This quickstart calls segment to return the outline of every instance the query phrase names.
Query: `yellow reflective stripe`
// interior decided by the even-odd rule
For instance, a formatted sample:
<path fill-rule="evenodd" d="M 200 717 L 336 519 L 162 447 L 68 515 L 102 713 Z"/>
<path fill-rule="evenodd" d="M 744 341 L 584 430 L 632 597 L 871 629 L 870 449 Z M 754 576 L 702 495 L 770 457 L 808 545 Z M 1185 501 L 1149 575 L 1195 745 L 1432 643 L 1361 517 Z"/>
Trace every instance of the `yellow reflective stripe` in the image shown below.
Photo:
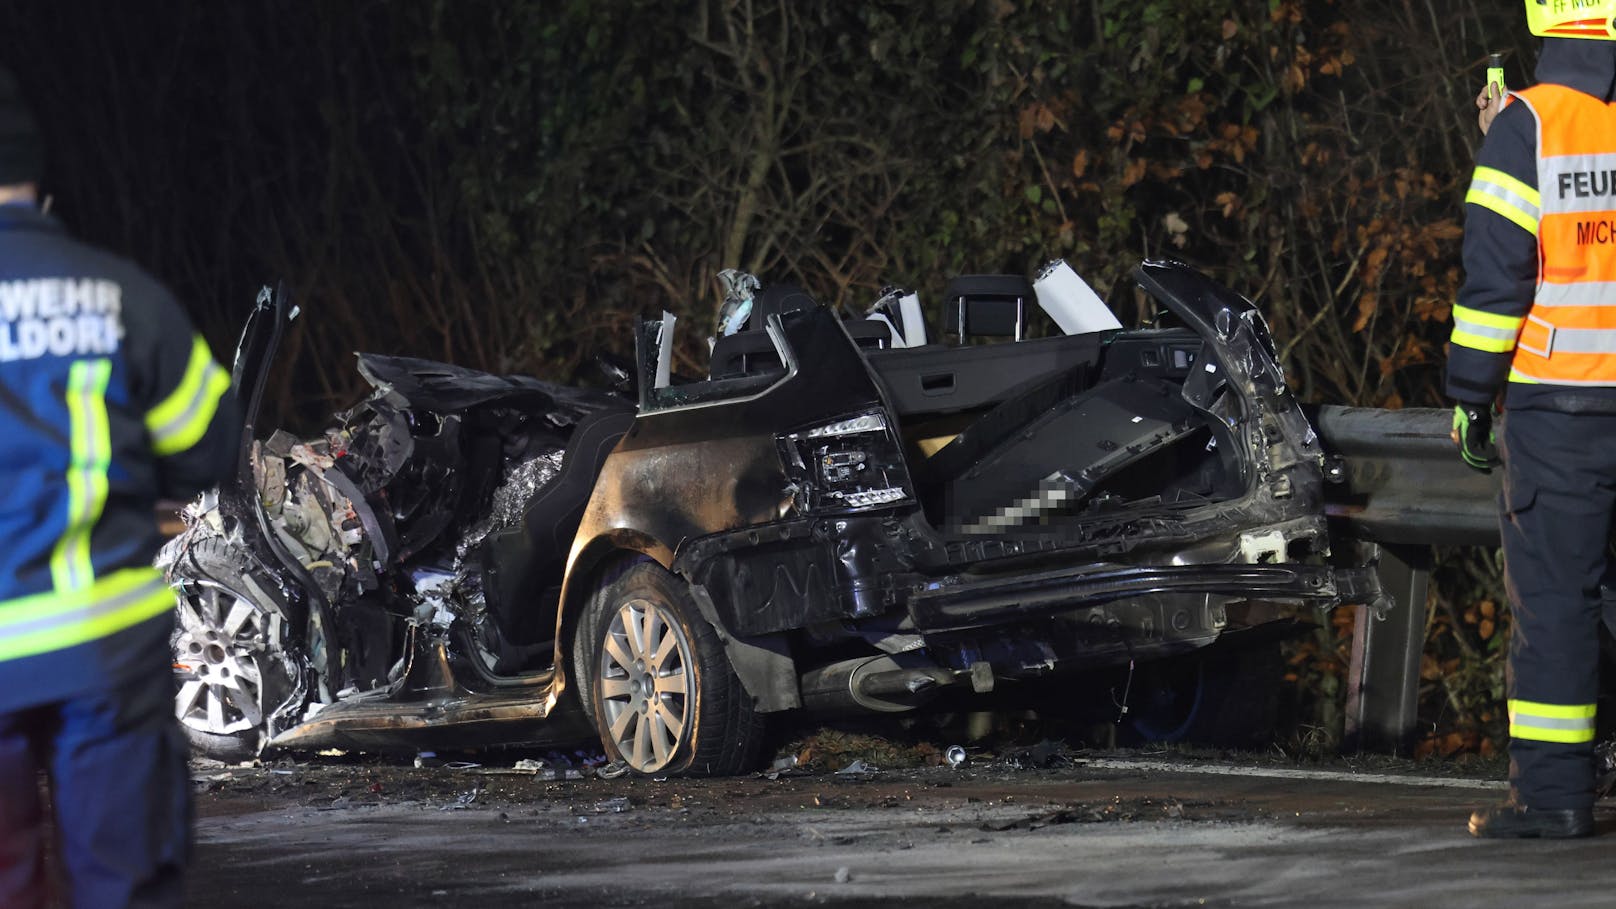
<path fill-rule="evenodd" d="M 1582 704 L 1564 705 L 1511 699 L 1506 703 L 1512 718 L 1519 712 L 1542 718 L 1592 721 L 1596 715 L 1596 704 Z"/>
<path fill-rule="evenodd" d="M 90 550 L 90 536 L 103 511 L 107 495 L 111 447 L 105 393 L 111 373 L 111 362 L 105 359 L 77 361 L 70 367 L 66 393 L 70 430 L 70 455 L 67 476 L 68 500 L 65 530 L 52 551 L 51 571 L 55 593 L 82 590 L 94 581 Z"/>
<path fill-rule="evenodd" d="M 1567 744 L 1590 742 L 1595 738 L 1595 724 L 1596 704 L 1559 705 L 1510 699 L 1508 703 L 1511 738 Z"/>
<path fill-rule="evenodd" d="M 194 335 L 192 349 L 185 373 L 177 388 L 147 413 L 145 421 L 156 454 L 163 457 L 188 450 L 203 436 L 215 413 L 220 399 L 229 386 L 229 377 L 214 361 L 210 351 L 201 335 Z"/>
<path fill-rule="evenodd" d="M 1455 304 L 1451 309 L 1456 323 L 1468 323 L 1487 328 L 1518 331 L 1526 320 L 1526 315 L 1514 317 L 1492 313 Z"/>
<path fill-rule="evenodd" d="M 1539 191 L 1507 173 L 1491 167 L 1478 166 L 1473 173 L 1473 187 L 1477 184 L 1498 188 L 1511 195 L 1517 196 L 1531 211 L 1541 210 L 1541 196 Z"/>
<path fill-rule="evenodd" d="M 1595 733 L 1593 728 L 1582 730 L 1568 730 L 1525 725 L 1512 722 L 1509 728 L 1509 735 L 1514 739 L 1546 742 L 1562 744 L 1579 744 L 1594 741 Z"/>
<path fill-rule="evenodd" d="M 1475 204 L 1493 211 L 1515 224 L 1534 236 L 1538 235 L 1538 219 L 1520 208 L 1503 199 L 1488 193 L 1479 187 L 1472 187 L 1466 195 L 1465 202 Z"/>
<path fill-rule="evenodd" d="M 1538 741 L 1565 744 L 1579 744 L 1593 741 L 1595 737 L 1595 729 L 1591 726 L 1585 729 L 1567 729 L 1546 727 L 1515 722 L 1510 722 L 1509 735 L 1514 739 Z"/>
<path fill-rule="evenodd" d="M 1512 367 L 1508 377 L 1508 381 L 1523 384 L 1541 384 L 1539 380 L 1523 373 Z"/>
<path fill-rule="evenodd" d="M 1450 338 L 1451 343 L 1487 352 L 1500 353 L 1514 349 L 1519 331 L 1526 320 L 1526 316 L 1512 317 L 1483 311 L 1455 304 L 1452 309 L 1454 325 Z"/>
<path fill-rule="evenodd" d="M 1514 349 L 1516 343 L 1513 337 L 1506 340 L 1479 335 L 1462 330 L 1456 326 L 1450 336 L 1450 342 L 1457 345 L 1491 353 L 1501 353 L 1508 352 Z"/>
<path fill-rule="evenodd" d="M 66 595 L 47 592 L 0 603 L 0 662 L 62 649 L 105 637 L 162 614 L 174 606 L 174 598 L 156 569 L 141 567 L 114 572 L 85 589 Z"/>

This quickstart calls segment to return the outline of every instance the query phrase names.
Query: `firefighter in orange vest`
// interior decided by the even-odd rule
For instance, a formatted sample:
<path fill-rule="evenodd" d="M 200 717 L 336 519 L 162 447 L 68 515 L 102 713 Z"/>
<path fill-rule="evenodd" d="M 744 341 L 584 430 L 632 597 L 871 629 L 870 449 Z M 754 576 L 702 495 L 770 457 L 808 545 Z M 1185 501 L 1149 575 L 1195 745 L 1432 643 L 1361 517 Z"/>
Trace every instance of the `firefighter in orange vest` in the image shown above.
<path fill-rule="evenodd" d="M 1454 437 L 1467 464 L 1485 471 L 1502 462 L 1504 473 L 1501 525 L 1508 594 L 1515 624 L 1509 650 L 1510 800 L 1472 814 L 1468 829 L 1479 838 L 1582 837 L 1593 833 L 1595 711 L 1602 595 L 1610 566 L 1606 554 L 1616 500 L 1616 99 L 1616 0 L 1525 1 L 1532 32 L 1545 38 L 1536 72 L 1538 84 L 1504 99 L 1478 98 L 1485 135 L 1468 195 L 1463 255 L 1466 280 L 1455 305 L 1446 386 L 1455 401 Z M 1501 396 L 1506 412 L 1494 442 L 1492 410 Z"/>

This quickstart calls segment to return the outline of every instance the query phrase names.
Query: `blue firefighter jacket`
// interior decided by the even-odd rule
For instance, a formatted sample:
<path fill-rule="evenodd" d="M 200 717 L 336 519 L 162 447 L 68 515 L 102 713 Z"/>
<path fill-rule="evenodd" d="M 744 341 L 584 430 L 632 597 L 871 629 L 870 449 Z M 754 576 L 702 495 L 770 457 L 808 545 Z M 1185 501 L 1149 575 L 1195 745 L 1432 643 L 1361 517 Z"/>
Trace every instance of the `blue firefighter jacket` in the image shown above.
<path fill-rule="evenodd" d="M 228 378 L 171 294 L 134 264 L 72 239 L 57 222 L 28 206 L 0 205 L 0 714 L 115 687 L 169 646 L 173 599 L 151 562 L 161 544 L 154 507 L 159 498 L 186 499 L 216 482 L 231 468 L 239 442 L 239 426 Z"/>

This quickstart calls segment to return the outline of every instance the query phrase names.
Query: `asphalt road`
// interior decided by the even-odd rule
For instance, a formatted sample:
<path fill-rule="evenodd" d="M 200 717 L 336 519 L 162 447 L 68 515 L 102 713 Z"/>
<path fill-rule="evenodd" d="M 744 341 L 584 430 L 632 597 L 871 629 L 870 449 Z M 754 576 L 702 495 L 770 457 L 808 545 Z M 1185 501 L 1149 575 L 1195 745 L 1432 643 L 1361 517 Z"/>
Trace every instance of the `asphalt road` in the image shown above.
<path fill-rule="evenodd" d="M 1078 758 L 1053 769 L 1023 770 L 1001 764 L 852 774 L 818 773 L 703 781 L 549 780 L 499 767 L 423 768 L 360 764 L 198 769 L 198 847 L 190 903 L 198 907 L 627 906 L 919 905 L 928 907 L 1039 906 L 1132 907 L 1250 906 L 1363 907 L 1609 906 L 1616 898 L 1615 809 L 1600 809 L 1601 838 L 1565 842 L 1483 842 L 1470 838 L 1463 827 L 1470 808 L 1503 798 L 1501 782 L 1124 756 Z"/>

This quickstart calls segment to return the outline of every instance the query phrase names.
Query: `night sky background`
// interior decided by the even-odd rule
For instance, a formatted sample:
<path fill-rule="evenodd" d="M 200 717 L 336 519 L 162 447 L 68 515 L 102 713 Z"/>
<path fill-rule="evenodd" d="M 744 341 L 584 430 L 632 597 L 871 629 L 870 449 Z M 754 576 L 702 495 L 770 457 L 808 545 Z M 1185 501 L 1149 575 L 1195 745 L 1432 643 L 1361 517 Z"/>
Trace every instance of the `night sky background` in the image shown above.
<path fill-rule="evenodd" d="M 420 217 L 421 193 L 412 187 L 414 162 L 396 152 L 419 126 L 412 111 L 400 109 L 396 92 L 408 70 L 381 4 L 332 5 L 278 2 L 179 4 L 6 0 L 0 59 L 16 73 L 46 134 L 48 161 L 43 192 L 51 197 L 52 211 L 78 236 L 133 258 L 171 286 L 207 334 L 218 356 L 228 359 L 240 323 L 260 283 L 302 279 L 330 267 L 338 254 L 350 270 L 369 270 L 362 254 L 341 252 L 346 220 L 366 216 L 394 225 Z M 357 305 L 338 329 L 386 349 L 401 344 L 384 307 Z M 339 167 L 358 174 L 386 204 L 361 213 L 357 179 L 340 184 L 333 173 Z M 358 115 L 334 128 L 338 104 Z M 299 391 L 315 392 L 320 383 L 298 383 Z M 363 334 L 352 329 L 367 320 L 374 322 Z"/>

